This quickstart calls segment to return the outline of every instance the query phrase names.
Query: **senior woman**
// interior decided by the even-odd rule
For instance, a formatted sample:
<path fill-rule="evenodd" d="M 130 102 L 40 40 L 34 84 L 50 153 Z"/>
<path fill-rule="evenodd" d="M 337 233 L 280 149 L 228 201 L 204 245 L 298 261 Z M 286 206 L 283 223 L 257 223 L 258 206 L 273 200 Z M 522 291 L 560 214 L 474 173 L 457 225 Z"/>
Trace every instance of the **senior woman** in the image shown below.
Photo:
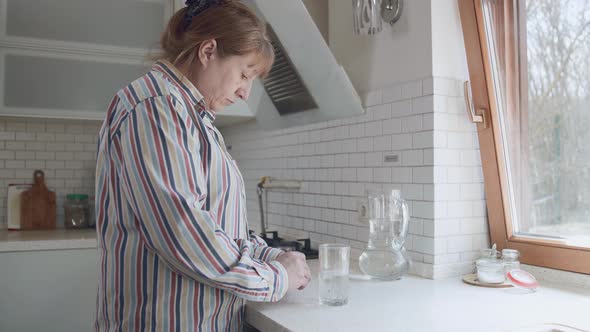
<path fill-rule="evenodd" d="M 239 99 L 247 100 L 254 79 L 268 73 L 274 59 L 273 49 L 267 38 L 264 24 L 246 6 L 235 1 L 188 0 L 186 7 L 174 14 L 160 40 L 164 54 L 148 73 L 121 89 L 112 100 L 100 132 L 96 175 L 97 221 L 100 272 L 95 330 L 102 331 L 239 331 L 242 327 L 245 301 L 278 301 L 290 289 L 303 289 L 310 280 L 309 269 L 302 254 L 267 247 L 259 237 L 250 237 L 246 215 L 244 182 L 236 164 L 226 149 L 221 135 L 214 125 L 215 114 Z"/>

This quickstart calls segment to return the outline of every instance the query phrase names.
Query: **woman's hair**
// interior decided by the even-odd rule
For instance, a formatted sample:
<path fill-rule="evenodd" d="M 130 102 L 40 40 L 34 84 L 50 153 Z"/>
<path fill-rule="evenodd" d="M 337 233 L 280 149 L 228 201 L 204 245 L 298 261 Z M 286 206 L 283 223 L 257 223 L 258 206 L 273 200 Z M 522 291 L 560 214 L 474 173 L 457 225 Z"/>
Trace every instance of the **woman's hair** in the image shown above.
<path fill-rule="evenodd" d="M 177 11 L 171 18 L 161 38 L 162 57 L 175 65 L 183 63 L 193 63 L 196 58 L 198 49 L 203 41 L 215 38 L 217 45 L 217 53 L 222 58 L 233 55 L 238 56 L 256 54 L 260 64 L 259 77 L 265 77 L 270 70 L 274 59 L 274 49 L 267 36 L 265 24 L 245 5 L 233 0 L 225 0 L 209 7 L 193 17 L 187 17 L 188 6 Z"/>

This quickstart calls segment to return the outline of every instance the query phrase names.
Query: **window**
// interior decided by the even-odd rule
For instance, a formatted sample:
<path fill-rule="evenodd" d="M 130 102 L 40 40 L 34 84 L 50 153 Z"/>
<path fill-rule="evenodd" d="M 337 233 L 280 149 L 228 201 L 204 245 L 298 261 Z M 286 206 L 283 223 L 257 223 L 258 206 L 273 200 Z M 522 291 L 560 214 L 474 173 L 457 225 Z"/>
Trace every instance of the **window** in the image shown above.
<path fill-rule="evenodd" d="M 521 261 L 528 264 L 590 274 L 590 42 L 590 0 L 458 0 L 466 49 L 470 80 L 465 86 L 467 104 L 473 120 L 477 122 L 485 185 L 491 240 L 501 248 L 514 248 L 522 252 Z"/>

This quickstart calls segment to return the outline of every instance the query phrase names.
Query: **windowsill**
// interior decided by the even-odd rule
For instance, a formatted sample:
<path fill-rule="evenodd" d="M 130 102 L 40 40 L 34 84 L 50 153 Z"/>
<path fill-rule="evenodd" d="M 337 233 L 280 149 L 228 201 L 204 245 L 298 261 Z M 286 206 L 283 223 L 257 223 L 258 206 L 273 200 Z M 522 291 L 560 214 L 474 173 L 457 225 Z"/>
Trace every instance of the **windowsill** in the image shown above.
<path fill-rule="evenodd" d="M 0 252 L 31 251 L 54 250 L 77 249 L 93 249 L 97 248 L 96 229 L 56 229 L 54 230 L 22 231 L 4 230 L 0 230 Z"/>
<path fill-rule="evenodd" d="M 572 287 L 581 288 L 590 288 L 590 275 L 559 270 L 542 267 L 521 264 L 521 268 L 524 270 L 534 275 L 537 280 L 542 282 L 544 281 L 548 282 Z"/>

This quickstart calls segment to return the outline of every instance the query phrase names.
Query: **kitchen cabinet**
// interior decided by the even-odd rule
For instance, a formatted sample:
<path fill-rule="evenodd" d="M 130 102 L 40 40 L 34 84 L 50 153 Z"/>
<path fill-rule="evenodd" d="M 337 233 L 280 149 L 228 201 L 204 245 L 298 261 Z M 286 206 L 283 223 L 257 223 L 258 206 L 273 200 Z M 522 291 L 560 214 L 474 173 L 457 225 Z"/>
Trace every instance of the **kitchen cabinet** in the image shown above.
<path fill-rule="evenodd" d="M 0 0 L 0 57 L 0 115 L 35 117 L 101 120 L 111 98 L 117 90 L 146 71 L 148 67 L 147 55 L 154 51 L 167 14 L 165 1 L 69 0 L 41 1 L 24 0 Z"/>
<path fill-rule="evenodd" d="M 42 250 L 11 252 L 0 252 L 0 266 L 2 266 L 0 277 L 0 331 L 46 331 L 50 332 L 73 331 L 93 331 L 96 302 L 96 288 L 98 284 L 98 253 L 94 247 L 84 249 L 54 250 Z"/>
<path fill-rule="evenodd" d="M 74 119 L 102 120 L 111 98 L 121 87 L 149 70 L 151 60 L 159 51 L 159 38 L 171 13 L 183 4 L 177 0 L 104 0 L 100 1 L 86 0 L 64 0 L 44 1 L 22 0 L 0 0 L 0 80 L 0 115 L 28 117 Z M 230 112 L 226 116 L 245 116 Z"/>
<path fill-rule="evenodd" d="M 0 230 L 0 331 L 46 331 L 50 332 L 75 331 L 93 331 L 96 304 L 96 291 L 98 283 L 98 255 L 95 229 L 75 230 L 60 229 L 41 231 L 12 231 Z"/>

